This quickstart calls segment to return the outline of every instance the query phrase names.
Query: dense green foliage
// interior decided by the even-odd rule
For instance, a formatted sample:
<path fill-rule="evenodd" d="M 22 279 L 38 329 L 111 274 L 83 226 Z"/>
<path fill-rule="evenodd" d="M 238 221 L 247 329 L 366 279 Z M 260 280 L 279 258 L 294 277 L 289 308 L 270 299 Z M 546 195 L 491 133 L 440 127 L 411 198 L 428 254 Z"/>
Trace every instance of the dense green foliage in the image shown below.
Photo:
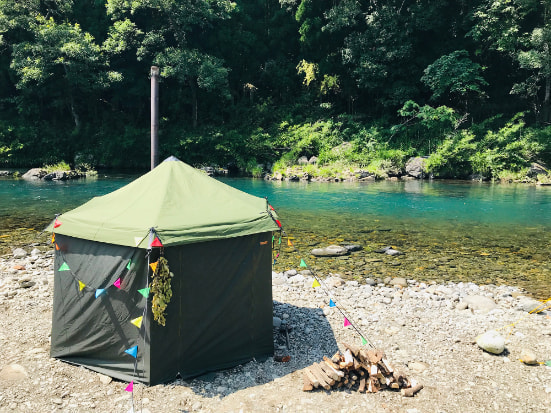
<path fill-rule="evenodd" d="M 279 170 L 297 162 L 299 157 L 318 156 L 320 169 L 329 164 L 356 165 L 378 174 L 402 168 L 409 156 L 427 155 L 427 169 L 435 176 L 460 178 L 474 173 L 496 178 L 524 173 L 532 161 L 551 163 L 551 0 L 479 0 L 469 1 L 390 0 L 383 2 L 308 0 L 117 0 L 0 0 L 0 166 L 32 166 L 62 162 L 117 167 L 145 167 L 149 164 L 150 96 L 149 72 L 152 65 L 160 66 L 160 129 L 161 157 L 173 154 L 190 163 L 228 165 L 260 175 L 262 165 L 274 164 Z"/>

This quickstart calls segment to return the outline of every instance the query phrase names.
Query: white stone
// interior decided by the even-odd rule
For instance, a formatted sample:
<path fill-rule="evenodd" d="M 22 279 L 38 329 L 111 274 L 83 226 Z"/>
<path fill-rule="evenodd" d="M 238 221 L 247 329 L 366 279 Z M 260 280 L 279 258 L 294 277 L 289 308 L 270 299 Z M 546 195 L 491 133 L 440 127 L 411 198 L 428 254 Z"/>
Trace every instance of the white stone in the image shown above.
<path fill-rule="evenodd" d="M 467 303 L 469 307 L 474 310 L 479 310 L 485 312 L 490 311 L 497 307 L 495 301 L 491 298 L 479 295 L 469 295 L 463 299 L 463 302 Z"/>
<path fill-rule="evenodd" d="M 501 354 L 505 349 L 505 340 L 496 330 L 491 330 L 487 332 L 480 335 L 476 338 L 476 342 L 479 347 L 488 352 L 494 354 Z"/>

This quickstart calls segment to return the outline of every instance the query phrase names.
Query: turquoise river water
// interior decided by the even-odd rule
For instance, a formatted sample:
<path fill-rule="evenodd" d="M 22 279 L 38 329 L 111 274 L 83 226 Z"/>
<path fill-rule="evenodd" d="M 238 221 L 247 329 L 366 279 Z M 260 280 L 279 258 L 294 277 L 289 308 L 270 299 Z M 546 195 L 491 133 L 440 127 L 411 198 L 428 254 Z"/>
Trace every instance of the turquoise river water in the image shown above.
<path fill-rule="evenodd" d="M 261 180 L 227 178 L 222 181 L 248 193 L 268 198 L 279 214 L 292 245 L 283 236 L 280 256 L 273 267 L 276 271 L 298 267 L 302 258 L 320 274 L 339 273 L 348 279 L 383 278 L 398 276 L 428 281 L 474 281 L 480 283 L 507 284 L 520 286 L 539 298 L 551 298 L 551 246 L 548 235 L 551 225 L 551 187 L 540 187 L 528 185 L 430 181 L 387 181 L 364 183 L 322 183 L 268 182 Z M 13 246 L 35 241 L 38 233 L 56 214 L 65 212 L 96 196 L 108 193 L 135 179 L 135 175 L 112 174 L 96 178 L 69 182 L 30 182 L 19 179 L 0 178 L 0 253 L 7 253 Z M 350 243 L 362 245 L 362 250 L 341 258 L 315 258 L 308 253 L 314 247 Z M 392 246 L 405 253 L 397 257 L 376 253 L 377 248 Z M 47 237 L 37 238 L 45 247 Z"/>

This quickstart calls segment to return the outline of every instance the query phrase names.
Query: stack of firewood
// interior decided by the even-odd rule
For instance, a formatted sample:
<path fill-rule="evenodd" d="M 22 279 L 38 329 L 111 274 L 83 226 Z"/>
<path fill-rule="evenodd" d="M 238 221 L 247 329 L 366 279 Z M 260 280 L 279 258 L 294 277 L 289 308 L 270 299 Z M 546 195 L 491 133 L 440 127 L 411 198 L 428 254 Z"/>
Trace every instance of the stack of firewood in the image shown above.
<path fill-rule="evenodd" d="M 304 382 L 303 391 L 311 391 L 315 388 L 321 387 L 327 390 L 344 387 L 350 389 L 355 389 L 359 392 L 366 392 L 375 393 L 384 388 L 397 390 L 401 389 L 403 396 L 412 396 L 423 387 L 411 382 L 404 374 L 391 366 L 382 350 L 369 350 L 349 345 L 343 344 L 346 350 L 342 353 L 338 351 L 332 358 L 324 357 L 323 361 L 312 365 L 304 369 Z"/>

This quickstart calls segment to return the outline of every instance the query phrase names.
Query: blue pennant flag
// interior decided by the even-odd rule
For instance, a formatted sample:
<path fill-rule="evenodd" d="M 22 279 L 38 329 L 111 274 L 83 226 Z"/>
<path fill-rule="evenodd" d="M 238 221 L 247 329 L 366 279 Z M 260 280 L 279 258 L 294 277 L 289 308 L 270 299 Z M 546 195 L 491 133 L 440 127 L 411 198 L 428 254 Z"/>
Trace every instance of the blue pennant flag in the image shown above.
<path fill-rule="evenodd" d="M 132 347 L 124 351 L 128 354 L 135 358 L 137 358 L 137 350 L 138 346 L 136 345 Z"/>
<path fill-rule="evenodd" d="M 329 307 L 334 307 L 336 306 L 335 302 L 331 299 L 330 298 Z"/>
<path fill-rule="evenodd" d="M 97 298 L 105 292 L 105 289 L 96 289 L 95 294 L 95 298 Z"/>

